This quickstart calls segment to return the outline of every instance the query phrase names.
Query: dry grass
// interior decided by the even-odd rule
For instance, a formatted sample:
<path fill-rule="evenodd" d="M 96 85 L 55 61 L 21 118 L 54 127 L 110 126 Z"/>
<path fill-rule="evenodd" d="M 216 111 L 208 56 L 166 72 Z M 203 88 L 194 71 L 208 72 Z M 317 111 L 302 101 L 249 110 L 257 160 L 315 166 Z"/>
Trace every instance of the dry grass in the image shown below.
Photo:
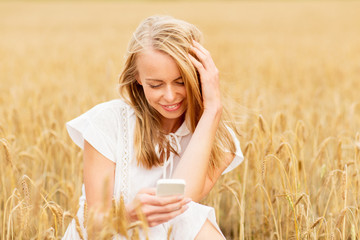
<path fill-rule="evenodd" d="M 0 179 L 0 239 L 59 239 L 76 212 L 82 177 L 81 153 L 68 137 L 64 126 L 66 122 L 98 103 L 116 98 L 116 80 L 121 68 L 125 49 L 132 32 L 142 18 L 156 13 L 168 14 L 193 22 L 202 29 L 206 37 L 205 46 L 211 51 L 221 73 L 224 92 L 237 103 L 230 106 L 242 132 L 241 143 L 246 160 L 238 169 L 222 178 L 205 201 L 215 207 L 220 226 L 229 239 L 360 239 L 359 187 L 360 175 L 360 100 L 358 92 L 360 53 L 359 2 L 289 1 L 240 2 L 163 3 L 69 2 L 0 2 L 0 164 L 2 168 Z M 103 236 L 107 237 L 114 231 L 124 231 L 124 226 L 120 224 L 112 226 Z M 136 233 L 143 224 L 134 223 L 132 227 Z M 114 207 L 115 217 L 121 216 L 121 211 Z"/>

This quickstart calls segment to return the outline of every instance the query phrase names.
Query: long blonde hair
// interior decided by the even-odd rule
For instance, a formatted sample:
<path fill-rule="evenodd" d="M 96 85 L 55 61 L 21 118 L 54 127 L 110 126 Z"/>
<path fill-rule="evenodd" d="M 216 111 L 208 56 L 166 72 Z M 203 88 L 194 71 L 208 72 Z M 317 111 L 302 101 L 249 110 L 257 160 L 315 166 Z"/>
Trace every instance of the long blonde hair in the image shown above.
<path fill-rule="evenodd" d="M 143 49 L 150 48 L 161 51 L 171 56 L 177 64 L 186 88 L 188 106 L 185 115 L 185 120 L 190 131 L 193 133 L 203 112 L 203 103 L 199 79 L 199 75 L 188 57 L 189 50 L 193 40 L 200 42 L 202 41 L 202 34 L 193 24 L 167 16 L 152 16 L 145 19 L 134 32 L 129 44 L 124 68 L 120 76 L 119 81 L 120 85 L 119 90 L 120 94 L 128 104 L 132 106 L 135 112 L 136 120 L 134 142 L 137 162 L 147 168 L 162 165 L 162 160 L 157 156 L 154 145 L 159 144 L 160 153 L 166 148 L 177 154 L 167 141 L 160 125 L 160 116 L 158 112 L 148 104 L 142 87 L 136 80 L 137 71 L 136 64 L 136 57 Z M 209 169 L 212 170 L 219 167 L 224 156 L 224 148 L 234 153 L 235 147 L 232 138 L 223 121 L 221 119 L 216 135 L 214 144 L 212 149 Z"/>

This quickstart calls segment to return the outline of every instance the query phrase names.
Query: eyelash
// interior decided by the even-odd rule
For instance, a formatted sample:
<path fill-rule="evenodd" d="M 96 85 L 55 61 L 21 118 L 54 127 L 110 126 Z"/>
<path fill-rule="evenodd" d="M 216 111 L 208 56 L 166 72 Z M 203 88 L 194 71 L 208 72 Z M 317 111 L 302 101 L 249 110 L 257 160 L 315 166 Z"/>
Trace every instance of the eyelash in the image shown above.
<path fill-rule="evenodd" d="M 149 83 L 149 87 L 152 88 L 157 88 L 161 86 L 161 84 L 159 85 L 150 85 Z"/>
<path fill-rule="evenodd" d="M 155 85 L 150 85 L 149 83 L 149 87 L 152 88 L 157 88 L 161 86 L 163 84 Z M 178 84 L 182 86 L 184 86 L 184 82 L 175 82 Z"/>

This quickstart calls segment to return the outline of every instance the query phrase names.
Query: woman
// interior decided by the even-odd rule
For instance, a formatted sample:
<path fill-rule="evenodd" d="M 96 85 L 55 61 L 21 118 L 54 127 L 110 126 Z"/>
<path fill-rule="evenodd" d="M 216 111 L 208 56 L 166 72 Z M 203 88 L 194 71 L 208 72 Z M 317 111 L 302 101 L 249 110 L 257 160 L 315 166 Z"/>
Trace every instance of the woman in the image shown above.
<path fill-rule="evenodd" d="M 84 149 L 84 183 L 78 215 L 83 235 L 86 239 L 86 231 L 82 225 L 85 199 L 89 209 L 104 213 L 110 208 L 112 197 L 118 201 L 123 196 L 126 206 L 126 211 L 131 222 L 137 220 L 136 207 L 140 206 L 150 227 L 148 234 L 150 239 L 167 239 L 168 230 L 172 228 L 171 235 L 173 239 L 225 239 L 216 222 L 213 208 L 196 203 L 208 194 L 221 174 L 228 172 L 240 164 L 243 159 L 239 144 L 232 129 L 225 125 L 221 117 L 223 110 L 220 96 L 218 71 L 209 53 L 200 43 L 202 33 L 193 25 L 171 17 L 153 16 L 144 20 L 135 31 L 129 45 L 124 69 L 120 77 L 120 91 L 121 99 L 99 104 L 79 117 L 67 123 L 68 132 L 75 143 Z M 184 179 L 187 183 L 184 196 L 156 197 L 154 185 L 159 178 L 173 178 Z M 64 239 L 75 239 L 79 237 L 74 220 L 66 231 Z M 96 224 L 100 229 L 102 217 L 98 217 Z"/>

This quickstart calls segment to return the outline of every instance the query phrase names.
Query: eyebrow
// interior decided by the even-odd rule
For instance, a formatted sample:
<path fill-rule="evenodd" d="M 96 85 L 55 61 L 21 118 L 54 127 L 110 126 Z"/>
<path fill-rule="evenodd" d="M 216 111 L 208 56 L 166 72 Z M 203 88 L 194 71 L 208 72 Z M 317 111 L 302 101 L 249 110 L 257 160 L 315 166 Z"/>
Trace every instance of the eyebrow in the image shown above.
<path fill-rule="evenodd" d="M 145 80 L 154 81 L 163 82 L 163 80 L 150 78 L 146 78 Z M 178 80 L 182 78 L 182 76 L 180 76 L 175 79 L 171 81 L 175 81 Z"/>

